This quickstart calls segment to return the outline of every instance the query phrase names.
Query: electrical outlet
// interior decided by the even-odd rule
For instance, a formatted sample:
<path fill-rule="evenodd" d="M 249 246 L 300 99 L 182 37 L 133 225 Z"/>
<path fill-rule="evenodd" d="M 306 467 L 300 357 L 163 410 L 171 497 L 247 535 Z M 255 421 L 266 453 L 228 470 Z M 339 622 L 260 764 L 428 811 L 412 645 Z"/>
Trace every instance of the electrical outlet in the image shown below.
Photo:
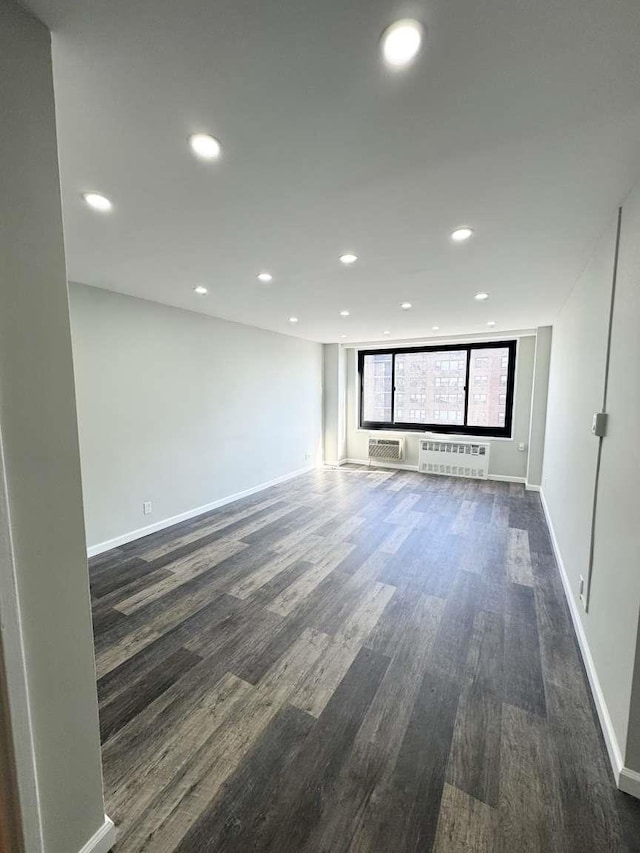
<path fill-rule="evenodd" d="M 146 516 L 147 515 L 152 513 L 152 503 L 151 501 L 147 501 L 143 503 L 143 512 Z"/>
<path fill-rule="evenodd" d="M 304 456 L 305 461 L 309 461 L 311 458 L 311 454 L 310 452 L 306 452 Z"/>

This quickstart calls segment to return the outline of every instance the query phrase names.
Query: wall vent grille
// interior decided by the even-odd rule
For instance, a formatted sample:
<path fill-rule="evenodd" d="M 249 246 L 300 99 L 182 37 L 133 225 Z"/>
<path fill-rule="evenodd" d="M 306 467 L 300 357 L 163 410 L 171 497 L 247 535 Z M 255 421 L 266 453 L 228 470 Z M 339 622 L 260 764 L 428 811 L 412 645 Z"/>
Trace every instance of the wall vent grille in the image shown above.
<path fill-rule="evenodd" d="M 404 437 L 389 439 L 375 438 L 370 436 L 368 443 L 368 452 L 369 458 L 376 459 L 399 460 L 403 459 L 404 445 Z"/>

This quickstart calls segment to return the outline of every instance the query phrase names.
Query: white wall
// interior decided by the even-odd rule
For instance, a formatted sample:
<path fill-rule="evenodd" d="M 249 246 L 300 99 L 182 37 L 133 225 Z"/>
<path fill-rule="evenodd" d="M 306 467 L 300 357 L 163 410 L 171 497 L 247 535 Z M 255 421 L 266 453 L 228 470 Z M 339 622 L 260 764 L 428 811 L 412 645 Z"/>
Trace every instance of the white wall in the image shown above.
<path fill-rule="evenodd" d="M 0 3 L 0 103 L 2 107 L 0 141 L 0 493 L 0 620 L 21 808 L 27 853 L 76 853 L 105 825 L 104 821 L 96 691 L 87 570 L 59 182 L 49 33 L 44 26 L 7 0 Z"/>
<path fill-rule="evenodd" d="M 535 336 L 528 335 L 519 339 L 517 351 L 516 378 L 513 429 L 512 439 L 489 440 L 491 445 L 490 475 L 524 479 L 527 471 L 527 452 L 518 451 L 518 443 L 523 442 L 527 447 L 529 439 L 532 388 L 535 347 Z M 367 447 L 369 430 L 359 430 L 358 409 L 358 399 L 359 391 L 357 367 L 357 354 L 355 349 L 347 349 L 347 458 L 357 460 L 366 460 L 368 455 Z M 408 432 L 406 436 L 404 465 L 418 466 L 418 446 L 419 434 Z"/>
<path fill-rule="evenodd" d="M 617 291 L 613 321 L 608 403 L 609 429 L 602 443 L 591 592 L 588 614 L 584 612 L 578 594 L 580 575 L 587 577 L 598 440 L 590 432 L 592 414 L 602 408 L 609 310 L 614 263 L 616 226 L 612 221 L 554 325 L 547 419 L 547 433 L 543 474 L 543 492 L 569 585 L 575 611 L 579 617 L 602 694 L 606 733 L 621 761 L 630 760 L 627 745 L 640 599 L 640 517 L 637 500 L 640 465 L 637 437 L 640 430 L 640 195 L 638 186 L 623 204 Z M 640 770 L 639 754 L 632 769 Z"/>
<path fill-rule="evenodd" d="M 83 484 L 88 545 L 94 546 L 284 476 L 322 461 L 322 345 L 74 283 L 70 289 Z M 143 501 L 152 501 L 153 514 L 143 515 Z"/>

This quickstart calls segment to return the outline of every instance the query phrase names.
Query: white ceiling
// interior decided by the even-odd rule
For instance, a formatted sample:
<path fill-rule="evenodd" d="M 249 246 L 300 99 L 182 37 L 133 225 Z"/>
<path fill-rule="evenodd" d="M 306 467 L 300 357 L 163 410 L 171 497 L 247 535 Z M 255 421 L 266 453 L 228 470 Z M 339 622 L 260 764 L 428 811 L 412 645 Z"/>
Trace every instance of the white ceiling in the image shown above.
<path fill-rule="evenodd" d="M 640 171 L 640 3 L 636 0 L 433 0 L 423 3 L 368 0 L 31 0 L 30 7 L 52 30 L 68 270 L 72 280 L 319 341 L 376 341 L 387 328 L 391 339 L 425 336 L 436 323 L 442 336 L 487 330 L 486 321 L 496 320 L 496 331 L 550 323 L 566 298 L 594 242 Z M 420 18 L 428 27 L 427 47 L 411 68 L 392 72 L 380 62 L 378 40 L 386 24 L 405 16 Z M 207 131 L 221 139 L 224 155 L 214 164 L 196 160 L 186 145 L 189 133 Z M 111 214 L 95 214 L 80 199 L 88 189 L 106 193 L 115 204 Z M 477 229 L 469 244 L 453 245 L 447 237 L 461 223 Z M 361 259 L 350 269 L 337 262 L 344 251 L 354 251 Z M 255 279 L 261 269 L 274 273 L 268 287 Z M 487 303 L 473 301 L 478 289 L 491 293 Z M 210 288 L 206 298 L 192 293 L 199 282 Z M 414 303 L 411 312 L 398 308 L 404 299 Z M 293 313 L 301 319 L 295 328 L 286 320 Z"/>

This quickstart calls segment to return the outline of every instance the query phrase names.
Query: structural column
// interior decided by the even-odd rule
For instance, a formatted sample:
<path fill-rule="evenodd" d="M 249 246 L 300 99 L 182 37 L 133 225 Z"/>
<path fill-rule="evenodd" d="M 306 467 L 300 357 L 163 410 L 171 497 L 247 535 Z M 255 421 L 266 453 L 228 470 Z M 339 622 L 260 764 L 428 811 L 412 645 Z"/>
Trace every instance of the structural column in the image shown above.
<path fill-rule="evenodd" d="M 33 853 L 68 853 L 109 850 L 114 840 L 113 827 L 104 814 L 94 661 L 77 432 L 72 357 L 61 210 L 50 41 L 48 29 L 10 0 L 0 0 L 0 351 L 0 609 L 2 661 L 0 672 L 5 699 L 2 718 L 4 755 L 16 772 L 12 792 L 18 827 L 12 846 Z"/>
<path fill-rule="evenodd" d="M 346 353 L 343 347 L 337 344 L 324 344 L 323 349 L 324 362 L 323 369 L 323 399 L 324 457 L 325 463 L 332 464 L 340 464 L 346 459 Z"/>

